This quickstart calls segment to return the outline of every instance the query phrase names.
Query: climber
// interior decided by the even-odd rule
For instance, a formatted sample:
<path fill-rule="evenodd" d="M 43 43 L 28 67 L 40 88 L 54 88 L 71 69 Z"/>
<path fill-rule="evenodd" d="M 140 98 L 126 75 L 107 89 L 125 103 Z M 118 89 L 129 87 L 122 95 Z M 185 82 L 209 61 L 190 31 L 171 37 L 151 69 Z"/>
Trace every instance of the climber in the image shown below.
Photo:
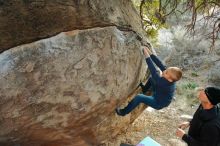
<path fill-rule="evenodd" d="M 199 89 L 198 99 L 200 100 L 201 104 L 195 113 L 191 121 L 189 122 L 187 121 L 180 124 L 179 127 L 176 132 L 176 136 L 180 138 L 188 144 L 188 146 L 220 146 L 220 107 L 216 104 L 220 103 L 220 89 L 216 87 L 208 87 L 204 89 Z M 185 133 L 184 129 L 188 128 L 189 126 L 188 134 Z"/>
<path fill-rule="evenodd" d="M 151 88 L 153 95 L 151 96 L 147 96 L 143 94 L 140 94 L 136 95 L 124 109 L 116 108 L 115 110 L 118 115 L 123 116 L 124 116 L 129 113 L 141 103 L 143 103 L 153 108 L 158 110 L 168 106 L 171 102 L 174 95 L 175 87 L 175 82 L 179 80 L 182 76 L 182 70 L 177 67 L 172 67 L 166 68 L 162 63 L 148 48 L 149 47 L 144 47 L 143 51 L 145 58 L 146 56 L 146 61 L 151 74 L 151 76 L 145 85 L 141 83 L 138 85 L 142 87 L 142 92 L 145 93 Z M 156 69 L 156 68 L 153 63 L 153 62 L 158 66 L 161 71 L 159 74 Z"/>

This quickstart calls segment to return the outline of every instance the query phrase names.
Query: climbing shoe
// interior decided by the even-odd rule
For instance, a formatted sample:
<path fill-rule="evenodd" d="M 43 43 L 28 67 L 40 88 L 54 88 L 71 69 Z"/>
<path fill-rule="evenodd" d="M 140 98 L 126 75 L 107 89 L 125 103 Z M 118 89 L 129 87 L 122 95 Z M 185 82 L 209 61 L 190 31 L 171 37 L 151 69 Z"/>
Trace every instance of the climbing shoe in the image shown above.
<path fill-rule="evenodd" d="M 143 88 L 144 86 L 145 85 L 141 82 L 140 81 L 139 86 Z"/>
<path fill-rule="evenodd" d="M 116 108 L 115 111 L 117 114 L 117 115 L 121 116 L 125 116 L 125 115 L 120 108 Z"/>

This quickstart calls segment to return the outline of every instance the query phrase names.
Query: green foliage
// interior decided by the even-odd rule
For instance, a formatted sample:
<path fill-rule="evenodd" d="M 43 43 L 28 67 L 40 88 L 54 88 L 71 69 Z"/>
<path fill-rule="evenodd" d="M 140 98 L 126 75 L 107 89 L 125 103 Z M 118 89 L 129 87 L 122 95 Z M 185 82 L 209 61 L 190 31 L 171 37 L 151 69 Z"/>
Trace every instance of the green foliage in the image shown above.
<path fill-rule="evenodd" d="M 142 6 L 142 12 L 141 10 L 142 16 L 142 22 L 147 35 L 151 41 L 155 42 L 155 43 L 157 42 L 158 30 L 162 28 L 167 27 L 166 23 L 166 18 L 164 17 L 165 13 L 165 11 L 161 9 L 159 9 L 160 5 L 160 1 L 159 0 L 156 0 L 152 1 L 145 1 L 145 2 Z M 136 5 L 137 7 L 137 2 Z M 140 7 L 140 4 L 139 5 Z"/>
<path fill-rule="evenodd" d="M 146 32 L 149 37 L 149 38 L 153 44 L 154 41 L 154 44 L 157 42 L 158 30 L 154 29 L 147 29 Z"/>
<path fill-rule="evenodd" d="M 194 77 L 198 77 L 199 76 L 196 72 L 192 72 L 191 75 Z"/>
<path fill-rule="evenodd" d="M 193 90 L 197 87 L 199 86 L 194 82 L 189 82 L 182 85 L 183 90 L 184 89 L 188 89 Z"/>
<path fill-rule="evenodd" d="M 157 30 L 164 26 L 165 22 L 165 18 L 162 16 L 164 15 L 163 11 L 159 11 L 159 4 L 160 4 L 158 0 L 154 0 L 156 1 L 146 1 L 144 5 L 143 6 L 143 16 L 145 20 L 149 20 L 152 23 L 153 27 L 149 29 L 155 29 Z M 149 23 L 145 21 L 143 23 L 146 25 L 150 24 Z"/>
<path fill-rule="evenodd" d="M 177 94 L 188 96 L 185 94 L 191 94 L 189 93 L 194 92 L 197 87 L 199 87 L 198 84 L 194 83 L 196 82 L 190 81 L 183 81 L 178 84 L 177 85 Z"/>
<path fill-rule="evenodd" d="M 172 20 L 175 21 L 178 19 L 186 19 L 181 17 L 182 15 L 186 14 L 191 16 L 190 20 L 184 21 L 185 24 L 190 31 L 189 32 L 193 31 L 198 18 L 196 15 L 201 14 L 205 17 L 203 18 L 208 17 L 216 19 L 218 18 L 219 13 L 216 13 L 219 8 L 219 0 L 205 0 L 207 1 L 201 0 L 151 0 L 132 0 L 136 8 L 140 7 L 140 8 L 136 10 L 140 11 L 140 13 L 142 18 L 142 22 L 143 26 L 147 33 L 148 37 L 155 39 L 158 30 L 164 27 L 168 27 L 166 23 L 168 22 L 170 18 L 175 18 L 176 20 Z M 212 36 L 212 45 L 214 45 L 215 41 L 216 36 Z M 213 20 L 210 21 L 206 23 L 213 23 Z M 215 9 L 215 14 L 213 10 L 211 9 L 215 8 Z M 209 11 L 212 10 L 212 12 Z"/>
<path fill-rule="evenodd" d="M 158 26 L 159 21 L 156 19 L 158 18 L 152 17 L 152 12 L 154 16 L 154 14 L 156 9 L 157 9 L 159 2 L 157 1 L 154 2 L 145 2 L 145 5 L 144 3 L 142 13 L 143 19 L 147 20 L 146 19 L 148 20 L 146 21 L 142 21 L 144 28 L 146 32 L 146 34 L 149 38 L 151 41 L 152 42 L 157 42 L 158 30 L 161 28 L 159 24 Z M 140 0 L 132 0 L 134 6 L 139 13 L 140 10 Z M 148 25 L 150 24 L 147 22 L 149 22 L 153 25 Z M 151 11 L 148 11 L 149 10 Z"/>
<path fill-rule="evenodd" d="M 194 82 L 190 81 L 180 81 L 179 85 L 178 83 L 177 86 L 177 94 L 180 98 L 184 98 L 188 99 L 185 101 L 192 106 L 199 103 L 199 100 L 197 98 L 197 93 L 199 92 L 194 89 L 199 86 Z"/>

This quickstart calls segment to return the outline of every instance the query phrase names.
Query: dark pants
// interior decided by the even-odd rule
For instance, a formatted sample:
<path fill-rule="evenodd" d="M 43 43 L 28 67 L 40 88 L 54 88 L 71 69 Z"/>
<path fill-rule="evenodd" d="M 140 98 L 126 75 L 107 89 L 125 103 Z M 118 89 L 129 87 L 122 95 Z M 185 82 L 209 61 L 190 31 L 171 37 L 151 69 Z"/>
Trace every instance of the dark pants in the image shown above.
<path fill-rule="evenodd" d="M 153 78 L 150 78 L 142 89 L 143 93 L 145 93 L 151 88 L 153 91 L 153 96 L 147 96 L 143 94 L 139 94 L 134 97 L 124 109 L 121 109 L 121 112 L 126 115 L 127 114 L 129 113 L 134 109 L 141 103 L 143 103 L 153 108 L 158 110 L 162 108 L 161 105 L 159 105 L 155 97 L 154 98 L 155 92 L 155 82 L 151 79 Z"/>

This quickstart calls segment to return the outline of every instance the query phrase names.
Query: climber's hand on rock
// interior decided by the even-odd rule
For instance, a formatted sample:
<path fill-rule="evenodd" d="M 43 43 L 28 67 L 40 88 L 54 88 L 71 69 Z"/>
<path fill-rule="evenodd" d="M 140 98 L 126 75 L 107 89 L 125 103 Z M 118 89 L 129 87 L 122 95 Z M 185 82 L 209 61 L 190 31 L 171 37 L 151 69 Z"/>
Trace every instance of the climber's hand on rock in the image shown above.
<path fill-rule="evenodd" d="M 146 47 L 144 47 L 143 50 L 143 54 L 144 54 L 146 58 L 150 57 L 150 56 Z"/>
<path fill-rule="evenodd" d="M 149 55 L 153 54 L 152 53 L 152 52 L 147 46 L 146 49 L 147 50 Z"/>

